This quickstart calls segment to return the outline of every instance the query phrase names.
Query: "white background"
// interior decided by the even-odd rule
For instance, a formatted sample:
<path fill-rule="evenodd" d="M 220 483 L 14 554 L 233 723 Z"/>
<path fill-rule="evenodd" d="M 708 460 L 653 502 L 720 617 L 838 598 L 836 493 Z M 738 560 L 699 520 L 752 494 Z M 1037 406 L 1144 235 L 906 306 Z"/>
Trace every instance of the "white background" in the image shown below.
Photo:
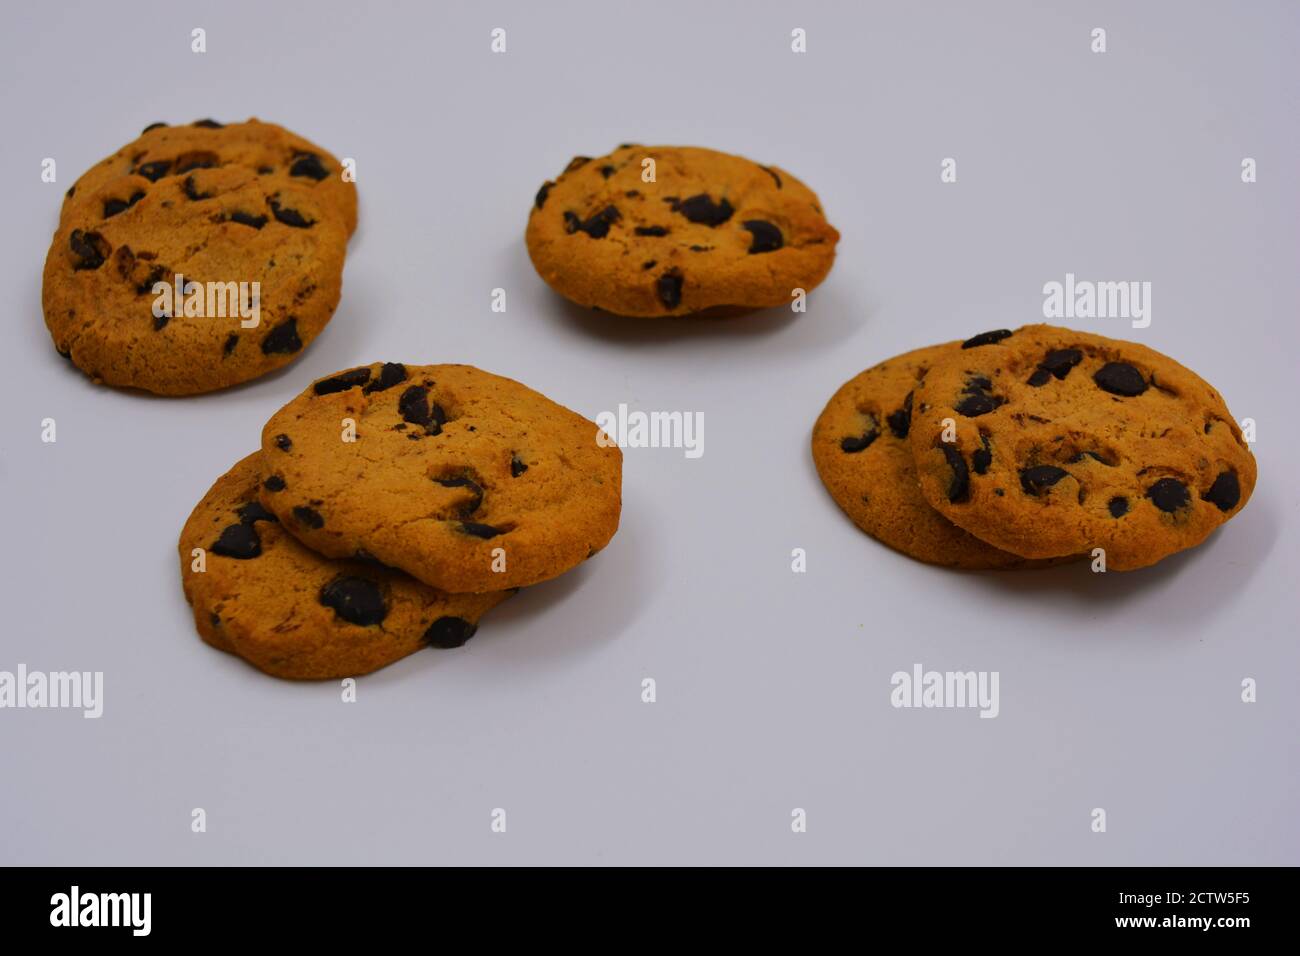
<path fill-rule="evenodd" d="M 0 710 L 0 863 L 1299 863 L 1296 576 L 1297 454 L 1297 7 L 1283 3 L 1006 4 L 656 3 L 385 4 L 297 3 L 27 4 L 9 9 L 0 43 L 5 334 L 0 492 L 4 499 L 2 670 L 103 670 L 106 712 L 97 722 L 72 711 Z M 503 604 L 462 652 L 423 652 L 360 682 L 358 703 L 340 704 L 338 685 L 278 682 L 199 641 L 181 592 L 174 541 L 189 511 L 217 476 L 256 446 L 262 422 L 317 375 L 371 361 L 469 362 L 521 380 L 590 417 L 617 406 L 705 413 L 705 455 L 628 450 L 622 530 L 597 560 Z M 807 447 L 812 422 L 840 382 L 898 351 L 1041 319 L 1042 285 L 1072 272 L 1085 279 L 1153 282 L 1153 324 L 1140 332 L 1115 319 L 1077 325 L 1162 349 L 1212 381 L 1237 417 L 1258 420 L 1259 485 L 1246 511 L 1202 547 L 1139 573 L 1092 575 L 1082 565 L 1034 573 L 960 574 L 923 566 L 885 549 L 851 526 L 818 483 Z M 56 355 L 41 319 L 40 271 L 65 188 L 149 123 L 256 117 L 282 123 L 357 163 L 362 211 L 335 320 L 289 369 L 244 387 L 192 399 L 158 399 L 95 387 Z M 555 298 L 532 271 L 521 238 L 535 190 L 577 154 L 597 156 L 623 141 L 707 145 L 785 167 L 813 186 L 843 237 L 835 270 L 801 317 L 780 311 L 724 322 L 627 321 L 578 310 Z M 1001 715 L 891 709 L 889 676 L 918 662 L 931 669 L 1000 671 Z M 508 53 L 489 53 L 489 31 L 507 28 Z M 940 160 L 957 158 L 958 183 L 939 183 Z M 1094 26 L 1108 29 L 1109 53 L 1089 52 Z M 39 181 L 43 157 L 58 159 L 58 184 Z M 808 30 L 808 53 L 790 53 L 791 28 Z M 189 52 L 192 27 L 207 29 L 208 53 Z M 1259 703 L 1239 701 L 1244 677 L 1259 680 Z M 1258 184 L 1239 181 L 1244 156 L 1258 160 Z M 1107 809 L 1108 833 L 1090 832 L 1092 808 Z M 494 287 L 508 290 L 508 313 L 489 311 Z M 640 702 L 642 678 L 658 681 L 658 703 Z M 57 444 L 40 443 L 44 417 L 58 420 Z M 808 833 L 791 833 L 792 808 L 808 811 Z M 808 550 L 807 574 L 789 570 L 794 547 Z M 507 833 L 489 831 L 494 807 L 508 810 Z M 190 832 L 192 808 L 207 811 L 207 833 Z"/>

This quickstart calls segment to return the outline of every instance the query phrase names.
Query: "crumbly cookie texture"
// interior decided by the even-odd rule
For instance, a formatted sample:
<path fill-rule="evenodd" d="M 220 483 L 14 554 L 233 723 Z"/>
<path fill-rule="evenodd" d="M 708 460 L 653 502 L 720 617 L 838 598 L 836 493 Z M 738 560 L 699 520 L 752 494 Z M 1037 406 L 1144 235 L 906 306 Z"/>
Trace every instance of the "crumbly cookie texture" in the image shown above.
<path fill-rule="evenodd" d="M 914 392 L 934 361 L 958 349 L 958 342 L 917 349 L 886 360 L 847 381 L 831 398 L 813 428 L 812 452 L 817 471 L 832 498 L 860 529 L 897 551 L 930 564 L 970 570 L 1034 567 L 1060 563 L 1056 560 L 1034 561 L 994 547 L 951 523 L 927 503 L 919 487 L 908 436 L 911 425 Z"/>
<path fill-rule="evenodd" d="M 292 361 L 329 321 L 339 301 L 346 245 L 357 219 L 355 185 L 342 179 L 339 161 L 315 145 L 278 126 L 253 120 L 224 126 L 206 120 L 185 127 L 151 126 L 137 139 L 87 171 L 67 192 L 44 268 L 43 301 L 45 320 L 57 350 L 96 382 L 168 395 L 188 395 L 216 390 L 261 376 Z M 176 284 L 178 274 L 202 290 L 200 314 L 189 314 L 174 300 L 170 315 L 158 315 L 156 283 Z M 250 314 L 254 287 L 257 291 L 257 325 L 237 312 L 241 301 Z"/>
<path fill-rule="evenodd" d="M 1244 507 L 1255 485 L 1256 465 L 1239 428 L 1217 391 L 1189 369 L 1143 345 L 1046 325 L 979 334 L 933 364 L 914 394 L 910 442 L 924 498 L 948 519 L 996 547 L 1038 559 L 1105 549 L 1107 568 L 1121 570 L 1145 567 L 1176 551 L 1195 546 Z M 953 441 L 943 441 L 950 422 Z"/>
<path fill-rule="evenodd" d="M 602 441 L 597 425 L 518 382 L 465 365 L 375 364 L 341 372 L 317 381 L 272 417 L 262 432 L 262 501 L 306 546 L 331 557 L 367 556 L 405 571 L 427 584 L 452 592 L 495 591 L 534 583 L 560 575 L 602 549 L 617 530 L 621 505 L 621 450 Z"/>
<path fill-rule="evenodd" d="M 399 572 L 370 563 L 328 560 L 299 544 L 258 501 L 260 455 L 255 453 L 243 459 L 213 485 L 187 520 L 178 542 L 184 592 L 192 608 L 197 629 L 207 643 L 243 658 L 272 676 L 299 679 L 341 678 L 369 673 L 427 646 L 456 648 L 474 635 L 480 617 L 512 592 L 452 595 L 428 587 Z M 195 549 L 202 549 L 203 571 L 195 570 Z"/>
<path fill-rule="evenodd" d="M 822 282 L 832 267 L 839 234 L 827 221 L 816 194 L 787 171 L 733 155 L 695 147 L 628 145 L 600 158 L 576 157 L 554 181 L 547 181 L 537 193 L 526 231 L 526 245 L 536 270 L 555 291 L 574 302 L 624 316 L 732 315 L 763 308 L 790 305 L 794 289 L 809 291 Z M 654 182 L 642 181 L 648 160 L 654 160 Z"/>

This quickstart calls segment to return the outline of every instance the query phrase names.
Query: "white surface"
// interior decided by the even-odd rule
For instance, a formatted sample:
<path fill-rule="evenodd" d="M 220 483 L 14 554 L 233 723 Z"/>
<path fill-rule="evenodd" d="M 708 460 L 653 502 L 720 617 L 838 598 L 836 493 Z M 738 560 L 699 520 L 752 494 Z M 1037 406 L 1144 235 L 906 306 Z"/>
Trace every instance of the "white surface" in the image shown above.
<path fill-rule="evenodd" d="M 0 490 L 5 500 L 3 668 L 103 670 L 105 714 L 0 709 L 0 863 L 1299 863 L 1295 609 L 1297 260 L 1296 7 L 1286 4 L 1001 5 L 981 13 L 968 4 L 345 4 L 296 4 L 26 5 L 8 12 L 0 40 L 5 218 L 0 273 L 8 303 Z M 181 593 L 174 542 L 186 515 L 215 477 L 256 446 L 263 420 L 316 376 L 372 360 L 470 363 L 517 378 L 590 417 L 607 408 L 703 411 L 706 454 L 694 462 L 669 449 L 626 452 L 623 529 L 590 565 L 503 604 L 463 652 L 423 652 L 360 682 L 358 703 L 342 705 L 337 685 L 278 682 L 200 643 Z M 1041 285 L 1065 276 L 1153 282 L 1154 323 L 1139 333 L 1116 321 L 1076 324 L 1162 349 L 1210 379 L 1238 417 L 1258 420 L 1259 487 L 1245 512 L 1202 547 L 1139 573 L 955 574 L 908 561 L 858 533 L 819 486 L 806 445 L 813 419 L 842 380 L 900 350 L 1041 319 Z M 362 222 L 348 255 L 342 304 L 327 331 L 287 371 L 244 387 L 186 401 L 97 389 L 56 355 L 41 320 L 39 276 L 64 189 L 149 122 L 253 116 L 282 123 L 358 164 Z M 625 322 L 569 308 L 531 270 L 521 237 L 534 191 L 577 154 L 597 155 L 623 141 L 709 145 L 782 166 L 809 182 L 843 236 L 836 268 L 805 314 L 695 324 Z M 892 709 L 889 675 L 919 662 L 928 669 L 1000 671 L 1001 715 Z M 1089 53 L 1092 27 L 1107 27 L 1110 53 Z M 959 182 L 939 184 L 939 161 L 958 158 Z M 1259 183 L 1240 183 L 1241 157 L 1258 159 Z M 508 29 L 508 54 L 488 52 L 494 26 Z M 207 29 L 208 53 L 189 53 L 191 27 Z M 44 156 L 58 159 L 59 183 L 39 182 Z M 808 29 L 808 54 L 788 50 L 794 26 Z M 42 418 L 58 420 L 58 444 L 40 443 Z M 1259 680 L 1259 703 L 1239 701 L 1244 677 Z M 808 549 L 808 573 L 790 573 L 793 547 Z M 492 288 L 508 289 L 508 313 L 489 311 Z M 1107 809 L 1108 833 L 1090 832 L 1092 808 Z M 658 703 L 640 702 L 642 678 L 658 681 Z M 793 807 L 807 809 L 808 833 L 791 833 Z M 206 809 L 208 832 L 189 832 L 193 807 Z M 508 810 L 508 833 L 489 831 L 495 807 Z"/>

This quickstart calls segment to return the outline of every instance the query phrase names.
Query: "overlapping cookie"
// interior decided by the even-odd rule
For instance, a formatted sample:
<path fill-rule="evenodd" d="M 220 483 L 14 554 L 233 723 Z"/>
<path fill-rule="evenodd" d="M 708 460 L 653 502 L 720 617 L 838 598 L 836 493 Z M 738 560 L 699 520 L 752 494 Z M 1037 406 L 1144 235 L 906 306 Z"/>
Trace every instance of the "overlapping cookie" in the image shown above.
<path fill-rule="evenodd" d="M 263 431 L 261 501 L 303 544 L 324 555 L 337 558 L 363 556 L 401 569 L 429 585 L 453 592 L 497 591 L 553 578 L 604 548 L 617 529 L 621 504 L 621 450 L 600 440 L 597 425 L 517 382 L 464 365 L 375 364 L 347 370 L 317 381 L 270 418 Z"/>
<path fill-rule="evenodd" d="M 346 245 L 357 219 L 355 186 L 343 179 L 338 160 L 310 142 L 278 126 L 253 120 L 226 126 L 207 120 L 179 128 L 154 123 L 137 139 L 90 169 L 68 190 L 44 269 L 43 305 L 46 322 L 58 351 L 95 381 L 167 395 L 199 394 L 252 379 L 291 362 L 329 321 L 339 301 Z"/>
<path fill-rule="evenodd" d="M 370 563 L 328 560 L 298 543 L 258 501 L 260 456 L 255 453 L 243 459 L 213 485 L 187 520 L 178 542 L 183 584 L 200 636 L 215 647 L 239 655 L 266 673 L 285 678 L 316 679 L 356 676 L 371 672 L 427 646 L 450 648 L 464 644 L 476 631 L 479 618 L 512 592 L 449 595 L 420 583 L 399 572 Z M 202 570 L 195 570 L 196 548 L 201 550 Z"/>
<path fill-rule="evenodd" d="M 732 155 L 695 147 L 625 145 L 600 158 L 576 157 L 554 181 L 547 181 L 537 193 L 526 231 L 526 244 L 535 269 L 556 292 L 579 304 L 626 316 L 727 315 L 791 303 L 794 289 L 810 290 L 822 282 L 832 266 L 839 234 L 827 221 L 816 194 L 787 171 Z"/>
<path fill-rule="evenodd" d="M 1104 549 L 1108 568 L 1121 570 L 1145 567 L 1176 551 L 1195 546 L 1244 507 L 1255 485 L 1256 466 L 1239 428 L 1219 394 L 1194 372 L 1146 346 L 1044 324 L 977 335 L 949 355 L 937 357 L 914 393 L 910 441 L 923 496 L 944 517 L 992 545 L 1027 557 L 1046 558 Z"/>
<path fill-rule="evenodd" d="M 834 500 L 859 528 L 895 550 L 927 563 L 962 569 L 994 569 L 1034 566 L 1052 562 L 1036 562 L 995 547 L 951 523 L 927 503 L 920 490 L 908 438 L 912 417 L 914 392 L 935 361 L 959 349 L 957 342 L 913 350 L 880 363 L 849 380 L 833 395 L 813 427 L 812 454 L 819 476 Z"/>

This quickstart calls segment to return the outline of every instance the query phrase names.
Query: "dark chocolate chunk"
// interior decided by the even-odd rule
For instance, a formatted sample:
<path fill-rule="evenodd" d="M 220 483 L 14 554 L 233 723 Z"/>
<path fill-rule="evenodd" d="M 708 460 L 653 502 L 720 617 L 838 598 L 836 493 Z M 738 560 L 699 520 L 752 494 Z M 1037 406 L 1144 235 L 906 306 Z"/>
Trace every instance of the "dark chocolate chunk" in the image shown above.
<path fill-rule="evenodd" d="M 469 516 L 480 508 L 483 498 L 483 489 L 470 478 L 463 476 L 453 476 L 451 477 L 433 479 L 440 485 L 451 488 L 464 488 L 469 490 L 471 497 L 460 509 L 462 516 Z"/>
<path fill-rule="evenodd" d="M 140 165 L 134 172 L 152 182 L 156 182 L 161 178 L 167 174 L 171 166 L 171 161 L 161 160 Z"/>
<path fill-rule="evenodd" d="M 234 222 L 255 228 L 260 229 L 264 227 L 268 220 L 266 216 L 262 215 L 254 215 L 240 211 L 235 211 L 230 214 L 229 219 Z"/>
<path fill-rule="evenodd" d="M 278 518 L 258 501 L 252 501 L 240 507 L 237 511 L 241 521 L 250 525 L 258 521 L 278 522 Z"/>
<path fill-rule="evenodd" d="M 1187 487 L 1179 480 L 1172 478 L 1161 478 L 1147 489 L 1146 495 L 1159 510 L 1166 512 L 1173 512 L 1187 505 L 1191 499 Z"/>
<path fill-rule="evenodd" d="M 324 519 L 318 512 L 311 508 L 306 506 L 295 506 L 292 511 L 295 518 L 302 524 L 313 529 L 320 529 L 324 524 Z"/>
<path fill-rule="evenodd" d="M 539 209 L 543 208 L 545 202 L 548 197 L 550 189 L 554 186 L 554 181 L 546 181 L 538 190 L 535 197 L 535 208 Z"/>
<path fill-rule="evenodd" d="M 228 355 L 232 353 L 237 346 L 239 341 L 239 336 L 232 332 L 227 338 L 223 346 L 223 354 Z"/>
<path fill-rule="evenodd" d="M 160 331 L 167 326 L 171 318 L 172 317 L 164 313 L 153 316 L 153 331 Z"/>
<path fill-rule="evenodd" d="M 886 416 L 887 423 L 894 436 L 900 439 L 906 438 L 910 429 L 910 423 L 912 414 L 913 392 L 908 392 L 900 408 Z"/>
<path fill-rule="evenodd" d="M 1111 497 L 1108 503 L 1108 510 L 1111 516 L 1115 518 L 1121 517 L 1129 511 L 1129 502 L 1127 498 L 1122 496 Z"/>
<path fill-rule="evenodd" d="M 424 640 L 429 646 L 446 649 L 459 647 L 465 644 L 477 631 L 477 625 L 457 617 L 444 616 L 432 623 L 424 634 Z"/>
<path fill-rule="evenodd" d="M 590 162 L 591 158 L 584 156 L 575 156 L 566 167 L 564 171 L 566 173 L 571 172 Z"/>
<path fill-rule="evenodd" d="M 276 221 L 295 228 L 310 228 L 316 221 L 307 219 L 295 209 L 281 206 L 277 200 L 268 198 L 268 204 Z"/>
<path fill-rule="evenodd" d="M 879 423 L 873 415 L 866 415 L 867 421 L 867 427 L 861 435 L 844 437 L 840 443 L 840 448 L 844 453 L 853 454 L 862 452 L 876 440 L 879 435 Z"/>
<path fill-rule="evenodd" d="M 683 277 L 674 270 L 661 275 L 656 282 L 656 290 L 658 297 L 667 309 L 674 309 L 680 305 L 682 297 Z"/>
<path fill-rule="evenodd" d="M 1049 351 L 1043 360 L 1039 363 L 1038 368 L 1047 371 L 1057 379 L 1062 380 L 1067 376 L 1072 368 L 1079 364 L 1083 356 L 1081 350 L 1070 348 Z"/>
<path fill-rule="evenodd" d="M 241 522 L 223 528 L 218 539 L 209 549 L 215 554 L 241 560 L 255 558 L 261 554 L 261 544 L 260 539 L 252 523 Z"/>
<path fill-rule="evenodd" d="M 264 354 L 291 354 L 300 350 L 303 345 L 296 328 L 296 318 L 291 318 L 272 328 L 262 341 L 261 348 Z"/>
<path fill-rule="evenodd" d="M 95 232 L 74 229 L 70 236 L 70 246 L 75 258 L 74 267 L 75 271 L 98 269 L 111 253 L 112 247 L 101 235 Z"/>
<path fill-rule="evenodd" d="M 160 121 L 149 124 L 142 131 L 142 135 L 154 129 L 166 127 L 168 124 Z"/>
<path fill-rule="evenodd" d="M 961 346 L 962 350 L 995 343 L 1007 338 L 1013 334 L 1011 330 L 1003 329 L 981 333 L 963 342 Z"/>
<path fill-rule="evenodd" d="M 461 522 L 459 525 L 459 530 L 468 535 L 485 539 L 490 539 L 499 535 L 506 533 L 505 530 L 486 524 L 471 522 Z"/>
<path fill-rule="evenodd" d="M 183 183 L 183 191 L 187 198 L 193 201 L 202 200 L 212 198 L 214 194 L 210 193 L 202 193 L 198 191 L 195 181 L 193 176 L 188 176 Z"/>
<path fill-rule="evenodd" d="M 384 620 L 388 611 L 380 587 L 373 582 L 363 578 L 351 576 L 339 576 L 328 583 L 320 590 L 319 601 L 322 605 L 333 609 L 340 618 L 355 625 L 366 626 L 378 624 Z"/>
<path fill-rule="evenodd" d="M 972 470 L 977 474 L 981 475 L 986 474 L 992 462 L 992 453 L 988 435 L 981 435 L 981 447 L 975 449 L 972 455 Z"/>
<path fill-rule="evenodd" d="M 616 170 L 614 166 L 607 164 L 599 167 L 599 171 L 603 177 L 607 179 L 614 174 Z"/>
<path fill-rule="evenodd" d="M 432 414 L 429 406 L 428 389 L 418 385 L 414 385 L 407 388 L 398 399 L 398 411 L 406 422 L 427 426 L 432 420 Z"/>
<path fill-rule="evenodd" d="M 644 262 L 642 266 L 642 270 L 648 270 L 654 268 L 657 264 L 657 260 L 649 260 Z"/>
<path fill-rule="evenodd" d="M 586 220 L 580 220 L 573 212 L 565 211 L 564 218 L 567 232 L 571 234 L 580 231 L 595 239 L 602 239 L 608 234 L 611 224 L 621 217 L 616 207 L 609 205 L 600 211 L 594 214 Z"/>
<path fill-rule="evenodd" d="M 1236 473 L 1226 470 L 1218 475 L 1208 491 L 1202 496 L 1202 500 L 1212 503 L 1224 512 L 1229 511 L 1237 505 L 1240 499 L 1240 488 Z"/>
<path fill-rule="evenodd" d="M 1094 374 L 1093 379 L 1100 389 L 1113 394 L 1129 397 L 1140 395 L 1147 390 L 1148 386 L 1140 371 L 1128 363 L 1109 362 Z"/>
<path fill-rule="evenodd" d="M 274 443 L 279 450 L 287 452 L 292 448 L 292 442 L 289 436 L 286 434 L 281 433 L 274 438 Z"/>
<path fill-rule="evenodd" d="M 364 385 L 370 380 L 371 372 L 370 367 L 360 367 L 342 373 L 333 377 L 317 381 L 313 386 L 313 390 L 316 395 L 323 395 L 341 392 Z"/>
<path fill-rule="evenodd" d="M 681 214 L 689 221 L 715 227 L 729 220 L 735 211 L 725 197 L 716 203 L 706 194 L 699 194 L 673 203 L 673 210 Z"/>
<path fill-rule="evenodd" d="M 1030 495 L 1039 496 L 1043 490 L 1054 485 L 1063 478 L 1067 477 L 1069 473 L 1059 467 L 1048 465 L 1041 465 L 1023 469 L 1019 472 L 1023 490 Z"/>
<path fill-rule="evenodd" d="M 103 208 L 103 218 L 110 218 L 126 210 L 144 198 L 145 193 L 142 191 L 136 191 L 128 200 L 114 199 L 110 199 L 105 202 Z"/>
<path fill-rule="evenodd" d="M 784 188 L 781 178 L 775 170 L 769 167 L 759 164 L 759 168 L 770 175 L 774 180 L 778 189 Z"/>
<path fill-rule="evenodd" d="M 969 500 L 969 473 L 967 465 L 960 452 L 950 443 L 941 443 L 941 448 L 947 463 L 952 471 L 952 475 L 947 494 L 948 500 L 953 503 L 960 503 Z"/>
<path fill-rule="evenodd" d="M 163 280 L 166 274 L 166 270 L 161 266 L 156 266 L 152 267 L 147 275 L 135 288 L 136 294 L 141 295 L 152 292 L 155 284 Z"/>
<path fill-rule="evenodd" d="M 370 394 L 390 388 L 406 380 L 407 372 L 404 365 L 400 363 L 384 363 L 379 374 L 378 378 L 366 385 L 363 389 L 363 394 Z"/>
<path fill-rule="evenodd" d="M 278 492 L 284 490 L 286 486 L 284 479 L 278 475 L 270 475 L 262 482 L 262 486 L 267 490 L 273 492 Z"/>
<path fill-rule="evenodd" d="M 512 455 L 510 468 L 512 477 L 518 477 L 528 470 L 528 465 L 517 457 Z"/>
<path fill-rule="evenodd" d="M 647 226 L 643 227 L 635 227 L 635 235 L 649 237 L 660 237 L 668 235 L 669 231 L 666 227 L 660 226 Z"/>
<path fill-rule="evenodd" d="M 1050 371 L 1038 366 L 1027 380 L 1028 384 L 1033 387 L 1040 387 L 1046 384 L 1051 380 L 1052 376 Z"/>
<path fill-rule="evenodd" d="M 204 151 L 198 151 L 184 154 L 176 159 L 173 172 L 178 175 L 197 169 L 212 168 L 218 166 L 220 161 L 216 154 Z"/>
<path fill-rule="evenodd" d="M 991 412 L 1005 403 L 1005 399 L 992 394 L 992 382 L 986 377 L 972 374 L 966 380 L 961 399 L 955 406 L 956 411 L 966 417 L 976 417 Z"/>
<path fill-rule="evenodd" d="M 329 172 L 315 153 L 303 153 L 297 155 L 292 162 L 289 173 L 293 177 L 306 177 L 318 181 L 325 179 L 329 176 Z"/>
<path fill-rule="evenodd" d="M 778 227 L 764 220 L 748 220 L 742 223 L 743 228 L 751 232 L 752 238 L 748 253 L 753 254 L 765 253 L 780 250 L 783 246 L 783 236 Z"/>
<path fill-rule="evenodd" d="M 191 125 L 197 127 L 211 129 L 219 129 L 224 128 L 224 124 L 209 118 L 196 121 Z"/>

